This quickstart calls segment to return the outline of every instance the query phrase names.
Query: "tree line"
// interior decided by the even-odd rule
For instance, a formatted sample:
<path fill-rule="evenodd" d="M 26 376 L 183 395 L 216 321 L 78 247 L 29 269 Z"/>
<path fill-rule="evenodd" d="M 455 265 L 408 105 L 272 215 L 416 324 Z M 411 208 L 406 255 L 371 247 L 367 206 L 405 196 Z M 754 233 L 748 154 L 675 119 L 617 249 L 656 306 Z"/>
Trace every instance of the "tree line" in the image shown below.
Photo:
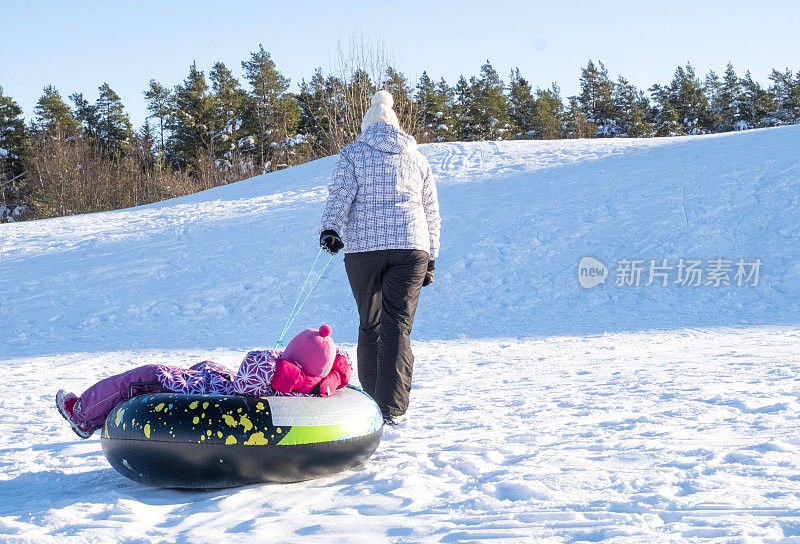
<path fill-rule="evenodd" d="M 798 123 L 800 119 L 800 72 L 772 70 L 766 89 L 748 73 L 739 77 L 730 62 L 721 76 L 711 70 L 701 81 L 691 64 L 677 68 L 670 83 L 653 85 L 645 92 L 621 76 L 613 80 L 602 62 L 589 61 L 580 71 L 580 93 L 563 99 L 558 85 L 536 89 L 516 68 L 505 83 L 488 60 L 476 76 L 459 78 L 453 87 L 443 78 L 435 82 L 425 71 L 415 85 L 381 57 L 369 67 L 359 57 L 339 64 L 332 74 L 318 69 L 294 91 L 262 45 L 241 63 L 243 82 L 222 62 L 215 63 L 207 76 L 193 62 L 185 79 L 172 89 L 152 79 L 144 91 L 149 116 L 141 127 L 134 128 L 120 98 L 107 83 L 102 84 L 94 101 L 76 92 L 65 99 L 53 85 L 46 86 L 34 110 L 34 118 L 26 125 L 20 106 L 0 89 L 0 222 L 118 209 L 187 194 L 334 154 L 359 136 L 361 119 L 378 87 L 391 91 L 402 127 L 421 142 L 532 139 L 675 136 L 721 132 Z"/>

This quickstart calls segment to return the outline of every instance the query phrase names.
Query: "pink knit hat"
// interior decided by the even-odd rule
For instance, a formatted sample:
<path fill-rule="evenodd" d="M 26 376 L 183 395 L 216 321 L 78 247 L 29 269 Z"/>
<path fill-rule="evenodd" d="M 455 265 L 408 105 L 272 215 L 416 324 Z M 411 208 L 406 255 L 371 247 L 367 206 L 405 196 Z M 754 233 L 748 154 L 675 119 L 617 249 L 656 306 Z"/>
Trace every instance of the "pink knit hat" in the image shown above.
<path fill-rule="evenodd" d="M 318 329 L 309 328 L 295 336 L 289 343 L 281 355 L 283 359 L 293 361 L 302 369 L 305 374 L 315 376 L 326 376 L 331 370 L 336 354 L 336 348 L 331 336 L 331 328 L 325 324 Z"/>

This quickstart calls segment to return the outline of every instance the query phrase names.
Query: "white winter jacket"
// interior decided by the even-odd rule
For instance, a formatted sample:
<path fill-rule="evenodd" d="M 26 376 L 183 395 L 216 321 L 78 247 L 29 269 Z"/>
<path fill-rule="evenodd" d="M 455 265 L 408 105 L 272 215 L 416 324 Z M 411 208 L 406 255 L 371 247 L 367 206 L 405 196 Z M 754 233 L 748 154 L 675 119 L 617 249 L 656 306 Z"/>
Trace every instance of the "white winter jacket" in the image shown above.
<path fill-rule="evenodd" d="M 417 249 L 427 251 L 430 259 L 436 259 L 439 250 L 440 218 L 436 185 L 428 161 L 418 150 L 415 139 L 398 128 L 383 122 L 379 122 L 370 126 L 354 143 L 344 147 L 334 168 L 329 185 L 327 202 L 322 218 L 320 231 L 333 230 L 342 235 L 345 253 L 350 253 L 389 249 Z"/>

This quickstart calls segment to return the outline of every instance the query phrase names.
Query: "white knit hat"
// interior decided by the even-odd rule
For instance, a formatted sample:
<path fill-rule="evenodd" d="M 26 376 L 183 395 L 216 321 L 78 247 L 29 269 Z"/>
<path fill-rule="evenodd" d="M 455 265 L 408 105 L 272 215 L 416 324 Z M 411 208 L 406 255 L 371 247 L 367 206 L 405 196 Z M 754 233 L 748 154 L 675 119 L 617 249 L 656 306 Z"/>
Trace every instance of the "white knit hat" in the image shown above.
<path fill-rule="evenodd" d="M 381 89 L 372 96 L 371 103 L 372 105 L 365 114 L 361 126 L 362 133 L 366 131 L 368 127 L 377 122 L 383 121 L 400 129 L 399 122 L 396 113 L 392 108 L 394 100 L 391 94 L 387 91 Z"/>

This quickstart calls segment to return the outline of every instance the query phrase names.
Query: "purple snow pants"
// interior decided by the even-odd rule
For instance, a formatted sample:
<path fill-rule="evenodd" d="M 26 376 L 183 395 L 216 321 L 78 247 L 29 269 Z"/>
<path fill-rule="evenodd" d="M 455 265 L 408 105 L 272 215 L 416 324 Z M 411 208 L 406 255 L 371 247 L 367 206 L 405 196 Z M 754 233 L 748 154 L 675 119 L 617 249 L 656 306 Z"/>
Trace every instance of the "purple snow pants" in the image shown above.
<path fill-rule="evenodd" d="M 88 430 L 94 431 L 102 427 L 106 418 L 117 405 L 124 401 L 129 399 L 130 386 L 137 382 L 158 382 L 156 371 L 160 365 L 149 364 L 109 377 L 98 382 L 85 391 L 80 397 L 80 409 L 74 412 L 74 419 Z M 141 386 L 134 389 L 134 395 L 139 394 L 162 391 L 161 385 L 154 384 L 147 386 Z"/>

